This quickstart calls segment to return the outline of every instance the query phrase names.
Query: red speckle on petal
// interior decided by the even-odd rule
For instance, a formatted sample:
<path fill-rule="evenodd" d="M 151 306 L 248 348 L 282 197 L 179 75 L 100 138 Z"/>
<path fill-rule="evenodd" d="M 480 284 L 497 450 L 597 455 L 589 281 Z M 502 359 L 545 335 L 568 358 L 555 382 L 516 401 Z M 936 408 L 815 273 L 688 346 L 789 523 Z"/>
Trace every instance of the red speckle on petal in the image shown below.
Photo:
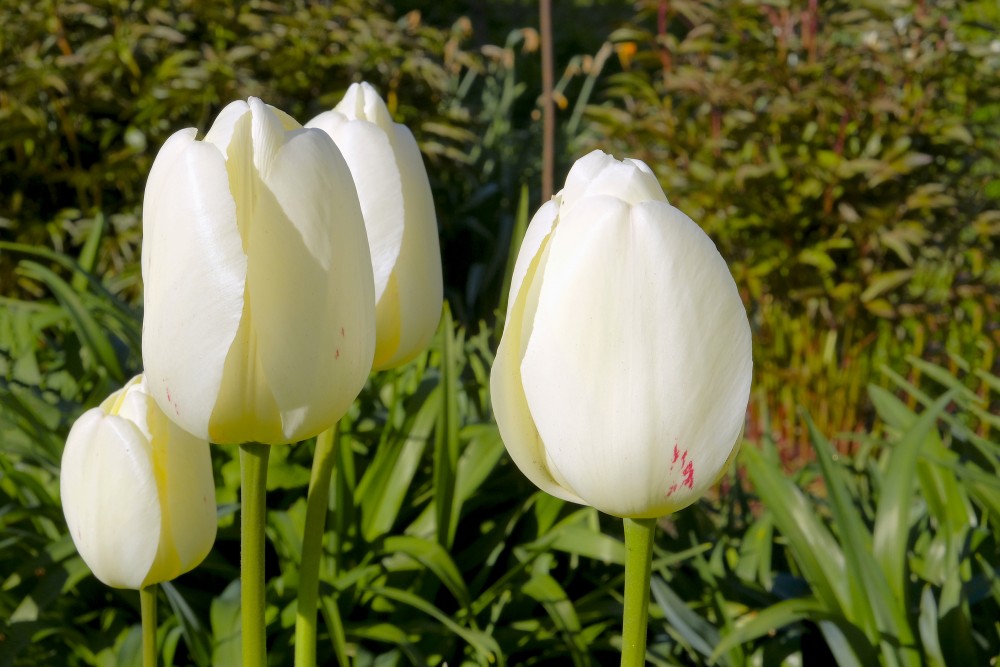
<path fill-rule="evenodd" d="M 345 337 L 345 331 L 344 327 L 341 327 L 340 329 L 340 333 L 342 337 Z"/>
<path fill-rule="evenodd" d="M 694 485 L 694 470 L 693 461 L 688 461 L 688 450 L 681 450 L 675 440 L 672 459 L 669 471 L 672 474 L 677 466 L 678 461 L 680 461 L 682 479 L 680 485 L 692 489 Z M 677 483 L 672 483 L 665 496 L 669 497 L 677 491 L 679 485 Z"/>
<path fill-rule="evenodd" d="M 340 355 L 340 352 L 338 347 L 335 351 L 335 360 L 339 359 Z"/>
<path fill-rule="evenodd" d="M 687 462 L 687 464 L 683 467 L 682 472 L 684 476 L 682 484 L 690 489 L 693 489 L 694 479 L 694 471 L 693 462 Z"/>
<path fill-rule="evenodd" d="M 176 402 L 173 401 L 169 388 L 166 388 L 166 395 L 168 402 L 175 408 L 175 412 L 179 417 L 179 408 Z"/>

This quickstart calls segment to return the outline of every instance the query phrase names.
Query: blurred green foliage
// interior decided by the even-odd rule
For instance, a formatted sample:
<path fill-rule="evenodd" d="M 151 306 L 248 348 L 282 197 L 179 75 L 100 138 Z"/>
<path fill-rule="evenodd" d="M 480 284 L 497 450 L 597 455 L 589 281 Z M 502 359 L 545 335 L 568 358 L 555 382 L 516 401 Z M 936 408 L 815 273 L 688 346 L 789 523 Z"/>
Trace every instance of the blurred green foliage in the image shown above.
<path fill-rule="evenodd" d="M 364 79 L 376 85 L 398 119 L 413 128 L 435 180 L 444 237 L 462 239 L 470 225 L 469 207 L 497 208 L 498 190 L 492 165 L 496 161 L 478 137 L 497 120 L 494 108 L 472 111 L 466 103 L 484 88 L 478 78 L 496 79 L 498 69 L 509 68 L 508 58 L 497 68 L 486 58 L 461 48 L 471 28 L 467 19 L 441 30 L 424 24 L 416 11 L 394 20 L 385 4 L 371 0 L 329 3 L 211 2 L 22 2 L 3 0 L 0 33 L 0 228 L 8 239 L 71 251 L 81 246 L 98 213 L 107 212 L 112 233 L 104 235 L 96 269 L 100 275 L 111 274 L 132 300 L 139 296 L 137 255 L 141 232 L 140 209 L 146 175 L 160 145 L 173 132 L 192 125 L 204 132 L 220 109 L 230 101 L 255 95 L 304 121 L 336 104 L 350 83 Z M 474 265 L 487 263 L 498 252 L 492 228 L 485 243 L 455 266 L 454 284 L 463 284 Z M 0 255 L 0 282 L 8 294 L 26 287 L 14 274 L 9 255 Z M 476 219 L 474 233 L 482 232 L 483 224 Z"/>
<path fill-rule="evenodd" d="M 1000 652 L 1000 443 L 1000 303 L 1000 9 L 991 1 L 925 3 L 644 0 L 634 6 L 578 0 L 557 27 L 558 183 L 574 158 L 594 147 L 644 159 L 656 170 L 672 202 L 706 227 L 733 268 L 754 323 L 756 376 L 748 443 L 719 494 L 662 522 L 656 543 L 649 659 L 651 664 L 983 665 Z M 352 80 L 371 80 L 417 136 L 431 175 L 442 234 L 447 295 L 458 323 L 446 319 L 431 350 L 403 369 L 374 376 L 342 424 L 324 545 L 319 656 L 321 664 L 603 664 L 615 661 L 620 635 L 623 549 L 620 522 L 540 493 L 511 465 L 491 418 L 488 376 L 510 262 L 536 198 L 539 163 L 537 34 L 531 4 L 518 0 L 486 9 L 455 2 L 405 5 L 406 14 L 375 0 L 293 3 L 141 0 L 67 3 L 0 1 L 0 665 L 138 665 L 138 596 L 105 588 L 90 575 L 67 535 L 58 497 L 58 463 L 71 421 L 140 369 L 141 293 L 137 266 L 142 188 L 156 149 L 172 132 L 193 125 L 204 131 L 223 104 L 256 94 L 303 121 L 334 104 Z M 163 664 L 238 665 L 238 462 L 233 448 L 214 447 L 221 529 L 216 547 L 203 566 L 162 589 L 160 647 Z M 268 630 L 274 664 L 288 664 L 312 442 L 273 451 L 268 496 Z"/>
<path fill-rule="evenodd" d="M 1000 342 L 1000 43 L 997 39 L 1000 11 L 994 2 L 808 3 L 648 0 L 639 3 L 635 20 L 611 34 L 621 69 L 603 80 L 604 103 L 588 107 L 589 126 L 577 144 L 639 157 L 654 167 L 672 203 L 698 221 L 715 239 L 749 302 L 755 330 L 759 390 L 766 392 L 777 414 L 783 440 L 803 442 L 807 430 L 795 417 L 795 401 L 818 413 L 822 429 L 855 429 L 868 416 L 855 414 L 866 379 L 880 362 L 898 365 L 907 353 L 943 360 L 956 353 L 974 366 L 996 367 Z"/>

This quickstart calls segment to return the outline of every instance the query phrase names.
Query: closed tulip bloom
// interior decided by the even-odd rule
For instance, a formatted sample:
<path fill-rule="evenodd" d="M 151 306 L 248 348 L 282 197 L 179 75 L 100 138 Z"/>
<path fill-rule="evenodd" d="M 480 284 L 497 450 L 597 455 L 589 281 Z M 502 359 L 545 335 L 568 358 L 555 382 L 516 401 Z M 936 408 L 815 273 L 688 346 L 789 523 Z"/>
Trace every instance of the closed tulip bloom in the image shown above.
<path fill-rule="evenodd" d="M 597 150 L 576 162 L 563 190 L 537 212 L 529 226 L 515 265 L 505 327 L 491 374 L 492 401 L 501 436 L 514 462 L 533 483 L 552 495 L 625 518 L 654 518 L 694 503 L 722 473 L 742 432 L 751 379 L 751 338 L 747 316 L 731 274 L 711 240 L 691 219 L 669 204 L 648 165 L 634 160 L 619 161 Z"/>
<path fill-rule="evenodd" d="M 187 433 L 169 419 L 150 396 L 142 374 L 108 397 L 100 406 L 84 413 L 72 426 L 63 452 L 60 483 L 62 504 L 69 531 L 79 553 L 98 579 L 112 587 L 137 589 L 174 578 L 198 565 L 211 549 L 216 536 L 217 522 L 214 482 L 208 442 Z"/>
<path fill-rule="evenodd" d="M 308 438 L 333 425 L 346 411 L 367 379 L 374 351 L 374 302 L 372 269 L 360 206 L 349 168 L 332 140 L 322 131 L 303 128 L 285 114 L 254 99 L 232 103 L 222 111 L 203 141 L 195 140 L 196 129 L 178 131 L 165 142 L 152 167 L 144 197 L 142 266 L 145 294 L 142 348 L 149 390 L 165 412 L 189 432 L 217 443 L 288 443 Z"/>
<path fill-rule="evenodd" d="M 373 366 L 376 370 L 396 367 L 412 359 L 430 343 L 440 317 L 443 294 L 441 261 L 436 218 L 428 177 L 415 138 L 404 125 L 393 122 L 386 105 L 372 86 L 363 83 L 351 85 L 341 102 L 331 111 L 323 112 L 305 126 L 322 129 L 331 136 L 344 155 L 357 187 L 369 240 L 375 281 L 377 343 Z"/>

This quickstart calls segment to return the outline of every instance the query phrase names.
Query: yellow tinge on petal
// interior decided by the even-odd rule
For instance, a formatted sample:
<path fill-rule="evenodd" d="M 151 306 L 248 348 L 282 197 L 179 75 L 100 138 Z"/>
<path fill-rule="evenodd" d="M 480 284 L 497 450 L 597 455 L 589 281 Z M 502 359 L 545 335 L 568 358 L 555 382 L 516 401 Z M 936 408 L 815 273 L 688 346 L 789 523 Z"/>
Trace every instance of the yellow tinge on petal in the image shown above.
<path fill-rule="evenodd" d="M 113 587 L 135 589 L 174 578 L 196 566 L 207 554 L 214 542 L 217 522 L 213 479 L 208 443 L 183 431 L 165 416 L 148 393 L 143 376 L 138 376 L 98 407 L 88 411 L 71 428 L 62 459 L 60 482 L 63 508 L 74 544 L 98 579 Z"/>
<path fill-rule="evenodd" d="M 202 142 L 190 130 L 171 138 L 153 165 L 144 203 L 143 279 L 146 285 L 143 332 L 143 358 L 152 393 L 160 407 L 189 432 L 222 444 L 298 442 L 332 426 L 346 411 L 366 380 L 375 348 L 375 317 L 371 260 L 360 206 L 350 171 L 333 141 L 320 130 L 302 128 L 288 115 L 254 98 L 225 107 Z"/>
<path fill-rule="evenodd" d="M 429 343 L 437 327 L 443 302 L 443 287 L 436 217 L 428 178 L 416 141 L 405 126 L 393 122 L 386 105 L 372 86 L 363 83 L 352 85 L 337 106 L 309 121 L 306 126 L 323 130 L 336 142 L 348 164 L 360 198 L 370 247 L 375 287 L 377 345 L 372 367 L 377 370 L 397 367 L 416 357 Z"/>

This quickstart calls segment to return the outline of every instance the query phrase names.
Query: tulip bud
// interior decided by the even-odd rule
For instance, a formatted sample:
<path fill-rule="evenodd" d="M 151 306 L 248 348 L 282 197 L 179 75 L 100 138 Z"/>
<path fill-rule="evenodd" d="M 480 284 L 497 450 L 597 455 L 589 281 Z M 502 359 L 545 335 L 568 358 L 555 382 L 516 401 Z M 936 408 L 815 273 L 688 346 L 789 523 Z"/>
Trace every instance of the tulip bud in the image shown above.
<path fill-rule="evenodd" d="M 694 503 L 721 474 L 741 434 L 751 381 L 751 340 L 748 319 L 733 278 L 711 240 L 692 220 L 669 204 L 649 166 L 637 160 L 619 161 L 597 150 L 574 164 L 563 190 L 537 212 L 527 230 L 514 268 L 506 324 L 491 374 L 492 400 L 500 433 L 514 462 L 533 483 L 552 495 L 622 517 L 652 519 Z"/>
<path fill-rule="evenodd" d="M 112 587 L 137 589 L 174 578 L 196 567 L 210 551 L 216 536 L 217 522 L 214 482 L 208 442 L 190 435 L 168 419 L 149 395 L 144 377 L 139 375 L 97 407 L 87 411 L 75 422 L 69 434 L 62 458 L 60 483 L 62 504 L 70 533 L 79 553 L 98 579 Z"/>
<path fill-rule="evenodd" d="M 377 343 L 373 366 L 375 370 L 396 367 L 412 359 L 429 344 L 440 318 L 443 295 L 441 260 L 435 212 L 428 178 L 415 138 L 404 125 L 393 122 L 383 101 L 371 85 L 364 83 L 351 85 L 341 102 L 331 111 L 323 112 L 305 125 L 321 129 L 331 136 L 344 155 L 357 187 L 369 240 L 375 281 Z"/>
<path fill-rule="evenodd" d="M 350 172 L 334 142 L 322 131 L 302 128 L 287 115 L 252 98 L 227 105 L 202 142 L 195 140 L 195 129 L 178 131 L 165 142 L 152 167 L 144 197 L 142 270 L 145 294 L 142 348 L 149 390 L 164 411 L 189 432 L 217 443 L 289 443 L 310 437 L 333 425 L 345 413 L 367 379 L 374 351 L 374 302 L 372 269 L 359 201 Z"/>

